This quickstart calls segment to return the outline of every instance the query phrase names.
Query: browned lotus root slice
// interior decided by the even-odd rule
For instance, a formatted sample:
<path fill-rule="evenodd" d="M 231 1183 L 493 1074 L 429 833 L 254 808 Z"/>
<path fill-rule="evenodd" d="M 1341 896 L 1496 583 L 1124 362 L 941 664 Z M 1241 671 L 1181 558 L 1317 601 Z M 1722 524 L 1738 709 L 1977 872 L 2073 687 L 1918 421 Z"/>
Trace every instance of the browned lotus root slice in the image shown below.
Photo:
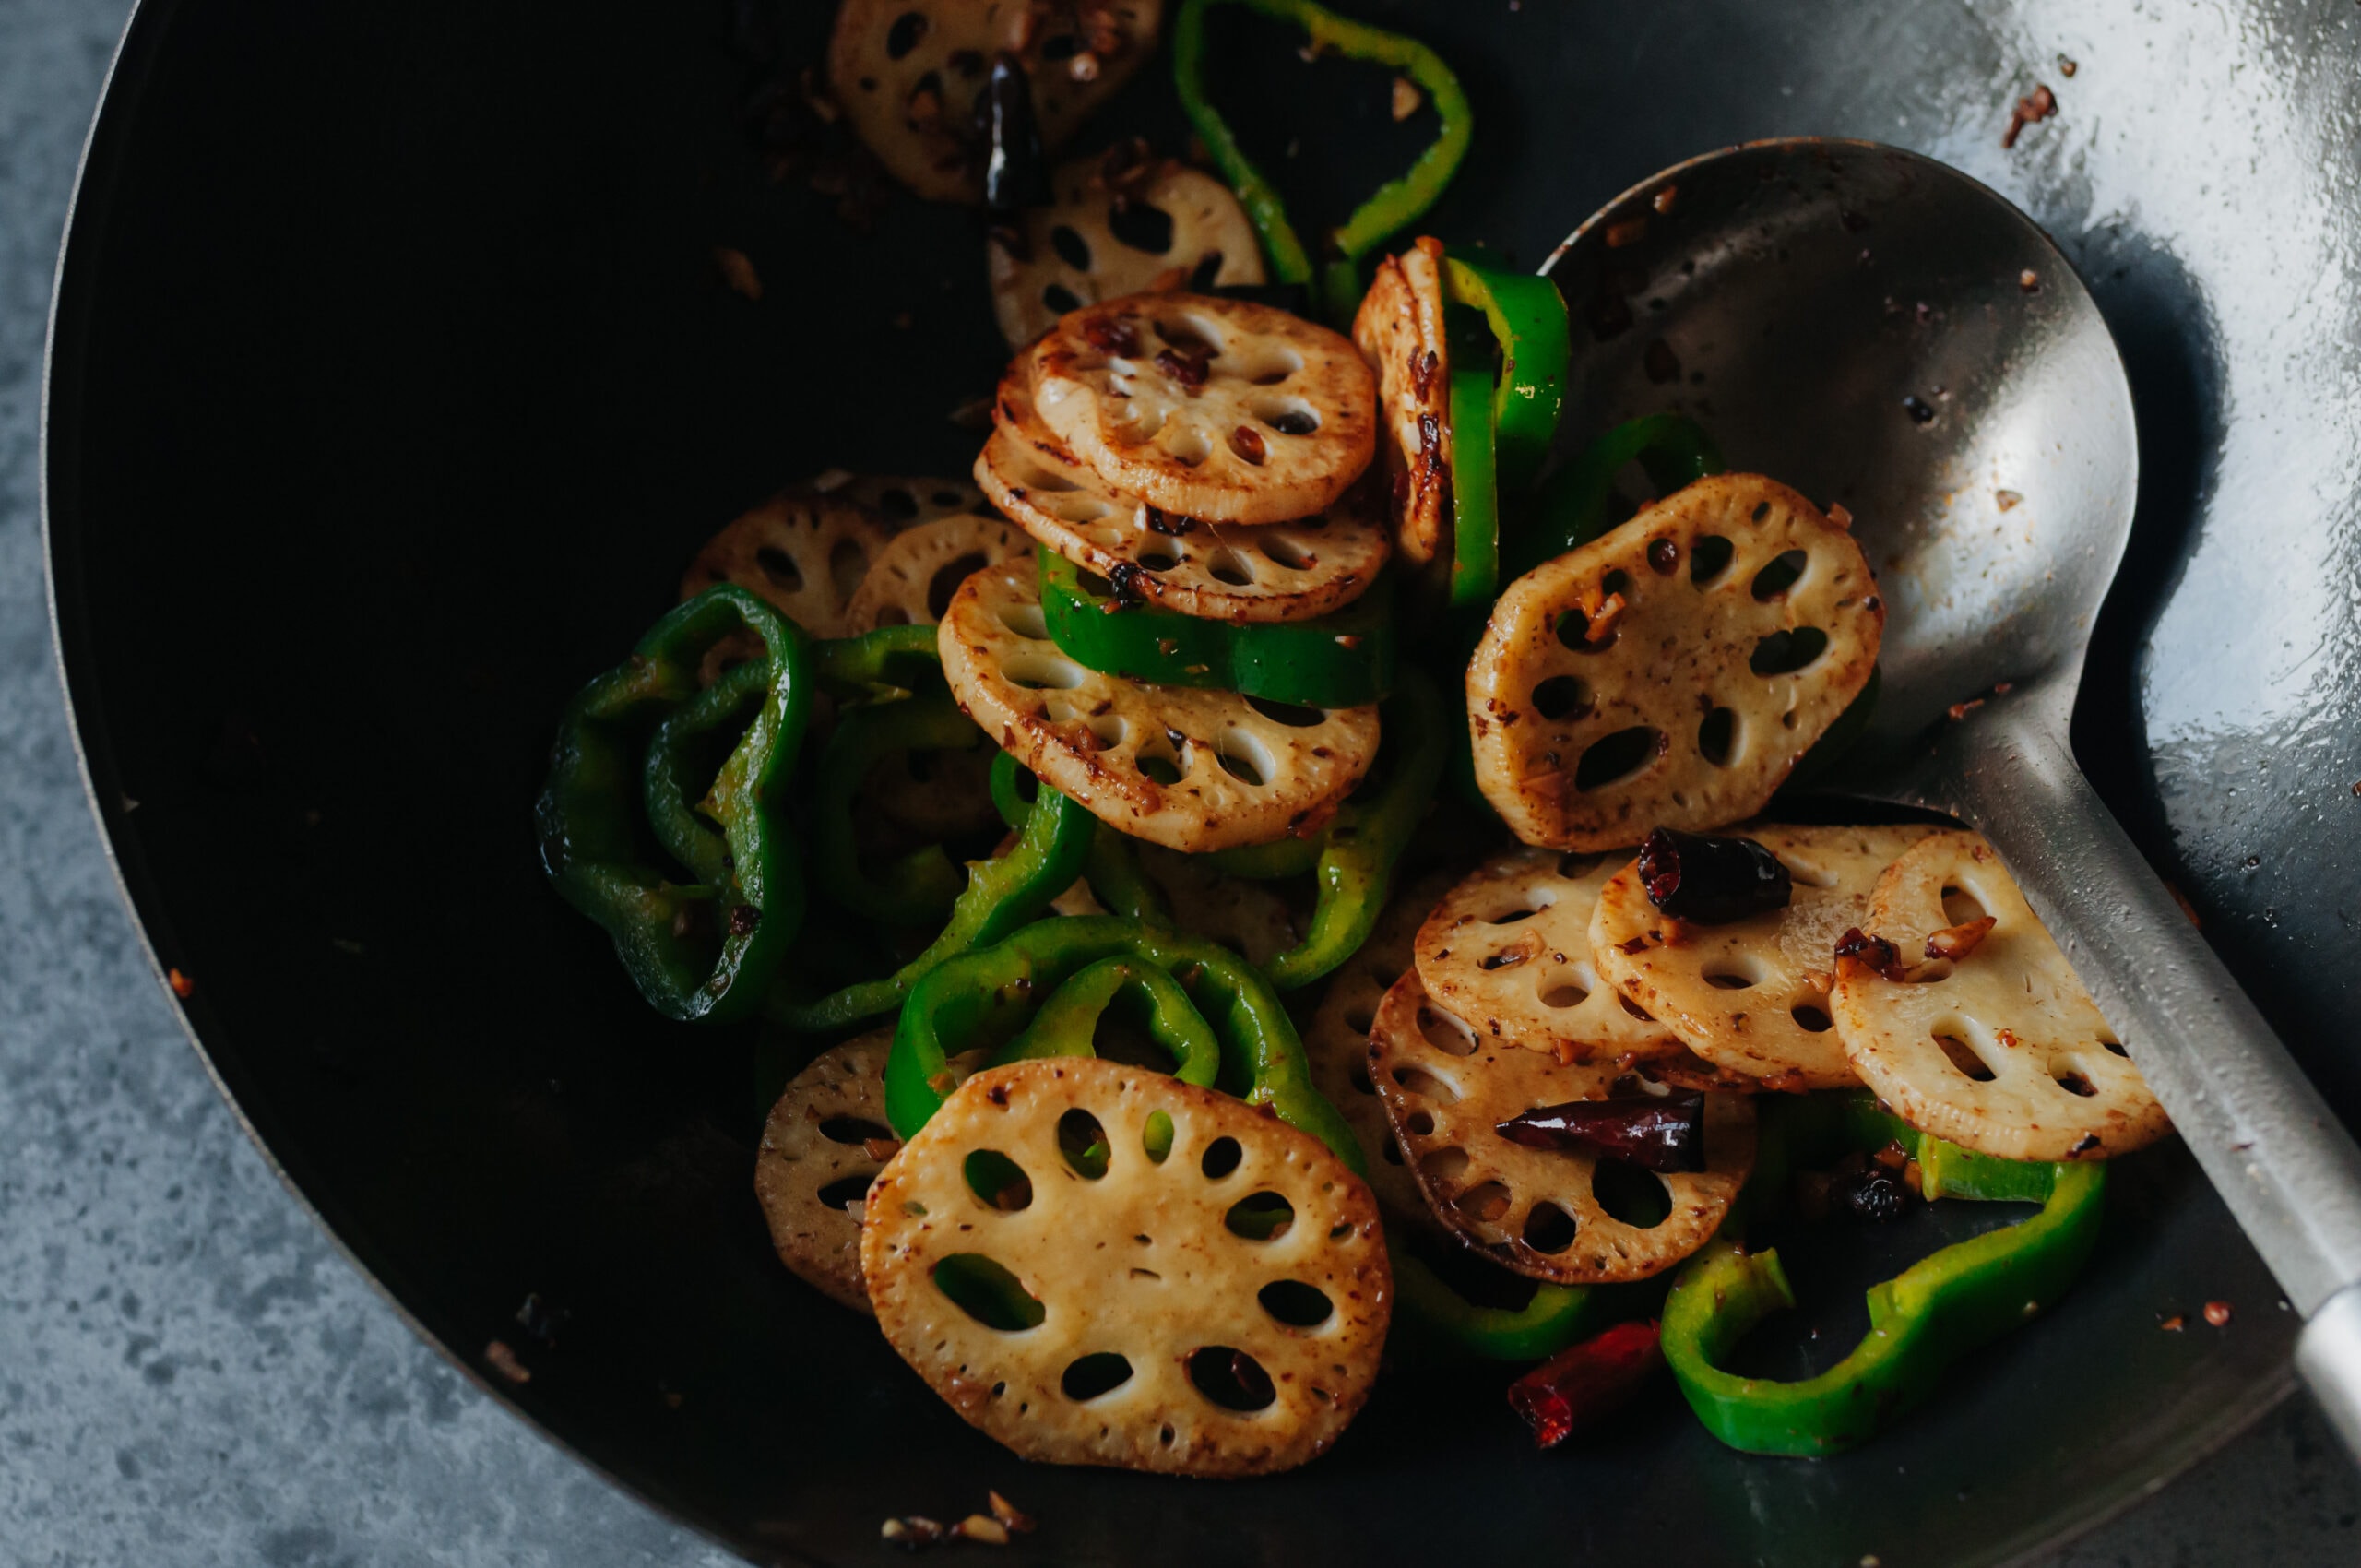
<path fill-rule="evenodd" d="M 790 1271 L 838 1302 L 865 1314 L 872 1311 L 860 1264 L 861 1200 L 869 1183 L 900 1146 L 886 1123 L 882 1076 L 894 1032 L 887 1027 L 823 1052 L 794 1076 L 770 1113 L 762 1135 L 753 1183 L 778 1256 Z"/>
<path fill-rule="evenodd" d="M 1590 925 L 1599 892 L 1624 862 L 1528 849 L 1496 857 L 1458 884 L 1434 907 L 1418 932 L 1416 959 L 1422 984 L 1432 1000 L 1481 1034 L 1553 1054 L 1563 1063 L 1617 1063 L 1678 1053 L 1681 1042 L 1600 977 L 1590 951 Z"/>
<path fill-rule="evenodd" d="M 981 174 L 989 150 L 978 109 L 993 59 L 1003 52 L 1013 53 L 1026 68 L 1043 148 L 1053 150 L 1124 83 L 1150 52 L 1160 22 L 1162 0 L 843 0 L 827 56 L 829 86 L 860 138 L 888 172 L 926 200 L 975 203 L 982 198 Z"/>
<path fill-rule="evenodd" d="M 849 603 L 871 564 L 887 543 L 890 532 L 864 507 L 847 498 L 790 492 L 777 496 L 737 518 L 709 540 L 693 561 L 681 582 L 681 596 L 685 600 L 724 581 L 749 589 L 777 608 L 814 638 L 846 636 Z"/>
<path fill-rule="evenodd" d="M 1072 457 L 1034 414 L 1022 377 L 1012 373 L 1001 387 L 993 432 L 978 459 L 975 477 L 997 506 L 1041 545 L 1174 612 L 1239 623 L 1293 621 L 1323 614 L 1358 597 L 1373 582 L 1392 548 L 1368 485 L 1355 485 L 1333 506 L 1311 517 L 1260 526 L 1214 524 L 1172 515 L 1114 490 Z"/>
<path fill-rule="evenodd" d="M 1972 832 L 1944 831 L 1925 838 L 1894 861 L 1880 880 L 1861 929 L 1894 944 L 1900 980 L 1855 959 L 1839 965 L 1832 1008 L 1847 1053 L 1863 1080 L 1910 1125 L 1980 1153 L 2009 1159 L 2047 1161 L 2112 1157 L 2153 1143 L 2170 1129 L 2165 1112 L 1989 845 Z"/>
<path fill-rule="evenodd" d="M 962 1086 L 888 1167 L 871 1192 L 860 1253 L 881 1328 L 897 1351 L 970 1423 L 1026 1458 L 1202 1476 L 1264 1475 L 1299 1465 L 1322 1453 L 1353 1419 L 1374 1380 L 1390 1313 L 1393 1285 L 1370 1190 L 1318 1140 L 1239 1100 L 1151 1071 L 1097 1059 L 1052 1058 L 983 1070 Z M 990 1327 L 946 1293 L 939 1272 L 954 1258 L 991 1260 L 1039 1305 L 1031 1328 Z M 996 1203 L 979 1196 L 966 1173 L 970 1158 L 988 1150 L 1015 1164 L 1025 1180 L 1003 1183 Z M 1104 1173 L 1089 1178 L 1063 1151 L 1104 1140 Z M 1146 1151 L 1150 1117 L 1159 1111 L 1171 1126 L 1169 1151 L 1159 1160 Z"/>
<path fill-rule="evenodd" d="M 1635 843 L 1655 826 L 1705 830 L 1759 812 L 1798 759 L 1867 683 L 1878 652 L 1885 612 L 1858 545 L 1794 491 L 1759 475 L 1731 474 L 1704 479 L 1650 506 L 1608 535 L 1519 577 L 1496 604 L 1465 680 L 1477 778 L 1486 798 L 1526 843 L 1599 850 Z"/>
<path fill-rule="evenodd" d="M 1221 181 L 1174 160 L 1145 156 L 1144 144 L 1123 142 L 1102 156 L 1076 160 L 1058 171 L 1052 180 L 1054 205 L 1027 211 L 1012 235 L 995 232 L 987 246 L 988 273 L 998 323 L 1011 348 L 1026 346 L 1068 312 L 1097 302 L 1156 289 L 1261 284 L 1266 278 L 1257 238 L 1238 200 Z"/>
<path fill-rule="evenodd" d="M 1451 884 L 1447 873 L 1430 873 L 1399 889 L 1364 945 L 1331 975 L 1315 1013 L 1302 1033 L 1302 1043 L 1314 1086 L 1351 1127 L 1362 1149 L 1370 1181 L 1389 1227 L 1406 1225 L 1439 1237 L 1448 1234 L 1432 1215 L 1408 1170 L 1369 1070 L 1369 1035 L 1383 995 L 1412 963 L 1417 932 L 1424 913 Z"/>
<path fill-rule="evenodd" d="M 855 475 L 842 469 L 833 469 L 813 480 L 808 490 L 851 501 L 869 509 L 890 529 L 901 529 L 958 515 L 987 514 L 991 509 L 973 483 L 966 479 L 894 476 Z"/>
<path fill-rule="evenodd" d="M 1828 992 L 1834 970 L 1833 944 L 1843 932 L 1868 920 L 1869 897 L 1883 869 L 1933 829 L 1923 826 L 1839 827 L 1762 826 L 1740 833 L 1768 848 L 1792 873 L 1792 897 L 1786 908 L 1725 925 L 1704 926 L 1670 920 L 1649 902 L 1633 863 L 1619 872 L 1600 890 L 1590 932 L 1592 953 L 1603 977 L 1673 1031 L 1703 1062 L 1771 1090 L 1798 1091 L 1849 1087 L 1857 1080 L 1833 1024 Z"/>
<path fill-rule="evenodd" d="M 1602 1160 L 1585 1152 L 1525 1148 L 1499 1134 L 1496 1124 L 1531 1109 L 1609 1095 L 1619 1075 L 1614 1066 L 1562 1066 L 1549 1056 L 1481 1036 L 1429 1000 L 1415 968 L 1387 991 L 1370 1034 L 1370 1071 L 1405 1155 L 1434 1217 L 1461 1238 L 1517 1274 L 1559 1283 L 1607 1283 L 1648 1277 L 1689 1256 L 1712 1237 L 1752 1166 L 1755 1122 L 1750 1099 L 1715 1094 L 1706 1100 L 1703 1171 L 1654 1174 L 1623 1165 L 1618 1172 L 1661 1182 L 1671 1212 L 1654 1227 L 1632 1224 L 1609 1214 L 1596 1188 Z"/>
<path fill-rule="evenodd" d="M 1331 506 L 1368 467 L 1374 450 L 1375 379 L 1351 342 L 1325 327 L 1260 303 L 1187 293 L 1129 296 L 1073 312 L 1036 343 L 1022 362 L 1039 419 L 1073 455 L 1112 488 L 1173 514 L 1216 522 L 1264 525 L 1307 517 Z"/>
<path fill-rule="evenodd" d="M 938 644 L 946 680 L 962 708 L 1031 771 L 1122 832 L 1171 849 L 1197 852 L 1317 832 L 1368 770 L 1380 740 L 1377 705 L 1326 710 L 1285 710 L 1284 721 L 1235 693 L 1151 685 L 1088 670 L 1062 653 L 1048 636 L 1038 600 L 1038 574 L 1029 563 L 988 568 L 967 578 L 942 623 Z"/>
<path fill-rule="evenodd" d="M 1421 236 L 1402 255 L 1382 259 L 1354 321 L 1352 338 L 1377 374 L 1383 430 L 1381 442 L 1397 549 L 1407 562 L 1424 565 L 1441 550 L 1451 457 L 1451 427 L 1448 410 L 1449 358 L 1442 272 L 1442 246 L 1438 240 Z"/>
<path fill-rule="evenodd" d="M 848 604 L 844 618 L 849 634 L 859 635 L 888 624 L 937 624 L 952 593 L 969 573 L 1012 558 L 1030 559 L 1030 542 L 1023 532 L 995 517 L 970 514 L 914 525 L 893 537 L 876 554 Z"/>

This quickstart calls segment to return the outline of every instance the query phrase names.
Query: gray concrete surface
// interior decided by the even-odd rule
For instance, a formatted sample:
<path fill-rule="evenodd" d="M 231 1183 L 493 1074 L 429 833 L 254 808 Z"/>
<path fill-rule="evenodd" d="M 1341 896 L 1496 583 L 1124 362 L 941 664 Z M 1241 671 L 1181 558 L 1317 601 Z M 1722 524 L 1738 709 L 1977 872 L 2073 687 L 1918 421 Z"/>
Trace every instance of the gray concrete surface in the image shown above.
<path fill-rule="evenodd" d="M 37 428 L 42 340 L 51 275 L 81 137 L 127 6 L 121 0 L 0 0 L 0 1565 L 719 1565 L 728 1560 L 609 1489 L 476 1392 L 408 1332 L 275 1181 L 218 1097 L 140 959 L 84 803 L 52 665 L 39 555 Z M 2053 1559 L 2045 1568 L 2349 1564 L 2361 1560 L 2361 1484 L 2309 1412 L 2291 1407 L 2145 1506 Z"/>

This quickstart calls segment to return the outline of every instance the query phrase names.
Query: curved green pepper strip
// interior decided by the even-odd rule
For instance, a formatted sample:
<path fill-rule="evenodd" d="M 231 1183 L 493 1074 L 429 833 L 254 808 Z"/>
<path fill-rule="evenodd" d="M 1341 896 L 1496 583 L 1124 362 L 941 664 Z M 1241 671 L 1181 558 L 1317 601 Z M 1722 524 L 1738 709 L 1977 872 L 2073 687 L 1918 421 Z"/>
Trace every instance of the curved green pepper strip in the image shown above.
<path fill-rule="evenodd" d="M 1323 307 L 1334 321 L 1349 321 L 1361 295 L 1361 258 L 1428 211 L 1453 176 L 1472 139 L 1472 108 L 1455 75 L 1432 50 L 1416 40 L 1346 18 L 1311 0 L 1185 0 L 1173 22 L 1172 47 L 1174 83 L 1184 112 L 1260 235 L 1275 282 L 1312 284 L 1313 266 L 1275 188 L 1243 151 L 1229 125 L 1211 101 L 1204 84 L 1205 12 L 1216 3 L 1242 4 L 1268 17 L 1301 27 L 1312 49 L 1393 67 L 1424 89 L 1440 121 L 1438 134 L 1402 177 L 1386 182 L 1359 206 L 1331 238 L 1335 257 L 1322 268 L 1318 281 Z"/>
<path fill-rule="evenodd" d="M 704 740 L 735 722 L 742 733 L 749 707 L 769 695 L 771 671 L 766 660 L 755 659 L 735 666 L 664 718 L 649 736 L 643 770 L 644 806 L 650 827 L 661 848 L 703 884 L 717 885 L 728 880 L 731 856 L 726 837 L 703 808 L 698 761 Z"/>
<path fill-rule="evenodd" d="M 751 592 L 722 585 L 676 607 L 644 636 L 627 662 L 591 682 L 566 706 L 535 814 L 543 867 L 559 896 L 605 929 L 642 995 L 668 1018 L 721 1022 L 751 1013 L 785 956 L 802 921 L 803 888 L 792 838 L 773 814 L 793 771 L 806 719 L 810 680 L 805 640 L 796 626 Z M 729 853 L 724 875 L 684 885 L 646 859 L 641 849 L 646 787 L 645 747 L 655 731 L 696 695 L 699 664 L 709 648 L 741 629 L 760 637 L 767 652 L 730 695 L 710 701 L 734 709 L 754 684 L 767 692 L 705 798 Z M 700 850 L 707 873 L 725 863 Z"/>
<path fill-rule="evenodd" d="M 1473 1358 L 1506 1361 L 1541 1360 L 1633 1313 L 1634 1301 L 1610 1288 L 1541 1284 L 1525 1307 L 1516 1310 L 1476 1305 L 1458 1293 L 1432 1268 L 1398 1242 L 1390 1243 L 1399 1336 L 1388 1344 L 1428 1360 Z"/>
<path fill-rule="evenodd" d="M 938 629 L 932 625 L 905 624 L 881 627 L 857 636 L 816 641 L 812 646 L 812 671 L 823 686 L 842 696 L 861 697 L 898 695 L 940 683 Z"/>
<path fill-rule="evenodd" d="M 946 695 L 915 697 L 850 707 L 842 713 L 821 754 L 810 812 L 809 844 L 813 868 L 830 896 L 847 909 L 896 929 L 919 928 L 941 920 L 961 894 L 965 880 L 939 845 L 929 844 L 873 871 L 861 866 L 856 849 L 851 809 L 875 763 L 891 753 L 903 750 L 972 750 L 986 743 L 986 735 Z"/>
<path fill-rule="evenodd" d="M 1126 918 L 1169 925 L 1172 918 L 1163 892 L 1143 871 L 1129 838 L 1103 821 L 1097 826 L 1084 861 L 1083 877 L 1098 901 L 1110 911 Z M 1002 817 L 1012 829 L 1022 829 L 1031 805 L 1023 792 L 1026 784 L 1038 785 L 1033 775 L 1012 755 L 1004 752 L 995 757 L 989 775 L 991 795 Z"/>
<path fill-rule="evenodd" d="M 2106 1167 L 2097 1163 L 2027 1164 L 1977 1156 L 1910 1129 L 1860 1094 L 1781 1103 L 1766 1113 L 1756 1169 L 1741 1206 L 1747 1217 L 1785 1189 L 1788 1173 L 1846 1148 L 1875 1149 L 1897 1139 L 1916 1154 L 1926 1196 L 2042 1203 L 2039 1214 L 1943 1249 L 1867 1292 L 1870 1331 L 1842 1362 L 1815 1377 L 1796 1382 L 1738 1377 L 1716 1364 L 1761 1318 L 1795 1302 L 1775 1250 L 1750 1253 L 1725 1233 L 1682 1268 L 1661 1323 L 1665 1356 L 1695 1413 L 1721 1441 L 1744 1452 L 1798 1457 L 1837 1453 L 1863 1442 L 1888 1420 L 1924 1399 L 1955 1359 L 2019 1324 L 2064 1293 L 2094 1246 L 2104 1206 Z"/>
<path fill-rule="evenodd" d="M 1374 928 L 1389 896 L 1393 871 L 1435 794 L 1448 750 L 1445 707 L 1434 686 L 1415 670 L 1405 667 L 1395 695 L 1382 709 L 1381 754 L 1390 772 L 1369 795 L 1347 799 L 1323 835 L 1316 869 L 1317 902 L 1301 943 L 1271 957 L 1262 968 L 1279 990 L 1293 990 L 1329 974 L 1358 950 Z"/>
<path fill-rule="evenodd" d="M 993 1064 L 1053 1056 L 1086 1057 L 1096 1055 L 1092 1039 L 1098 1020 L 1110 1005 L 1126 1003 L 1149 1037 L 1174 1060 L 1173 1077 L 1201 1087 L 1214 1087 L 1221 1065 L 1220 1045 L 1187 992 L 1166 968 L 1121 954 L 1091 963 L 1064 980 L 1041 1006 L 1025 1028 L 992 1058 Z"/>
<path fill-rule="evenodd" d="M 1323 839 L 1316 836 L 1310 837 L 1286 837 L 1262 844 L 1237 846 L 1206 853 L 1204 859 L 1223 874 L 1256 881 L 1273 880 L 1311 873 L 1319 863 Z"/>
<path fill-rule="evenodd" d="M 1501 368 L 1491 397 L 1494 455 L 1501 491 L 1521 491 L 1536 476 L 1553 444 L 1563 403 L 1571 354 L 1569 315 L 1556 283 L 1550 278 L 1502 269 L 1456 255 L 1445 256 L 1444 279 L 1451 302 L 1483 311 L 1501 351 Z"/>
<path fill-rule="evenodd" d="M 976 948 L 989 946 L 1033 921 L 1079 875 L 1097 823 L 1085 808 L 1052 788 L 1039 789 L 1017 842 L 989 860 L 969 862 L 967 885 L 953 907 L 946 925 L 931 945 L 888 978 L 854 984 L 813 1002 L 775 993 L 765 1003 L 765 1013 L 792 1030 L 828 1032 L 897 1008 L 927 977 Z"/>
<path fill-rule="evenodd" d="M 1486 371 L 1454 370 L 1449 375 L 1449 407 L 1452 428 L 1451 474 L 1453 534 L 1447 601 L 1454 611 L 1488 606 L 1499 594 L 1501 577 L 1500 516 L 1493 436 L 1490 380 Z"/>
<path fill-rule="evenodd" d="M 1235 624 L 1123 602 L 1109 589 L 1097 588 L 1077 565 L 1046 548 L 1038 550 L 1042 610 L 1050 637 L 1062 652 L 1090 669 L 1159 684 L 1231 691 L 1269 701 L 1329 709 L 1379 701 L 1391 688 L 1397 657 L 1390 576 L 1382 574 L 1359 599 L 1327 615 L 1298 622 Z"/>
<path fill-rule="evenodd" d="M 1079 972 L 1103 959 L 1121 956 L 1165 969 L 1180 983 L 1221 1045 L 1221 1072 L 1215 1087 L 1255 1105 L 1268 1105 L 1281 1120 L 1323 1140 L 1358 1175 L 1366 1167 L 1351 1128 L 1312 1086 L 1298 1032 L 1270 982 L 1243 958 L 1214 943 L 1109 915 L 1038 921 L 995 944 L 948 960 L 918 982 L 903 1007 L 885 1072 L 885 1111 L 896 1134 L 908 1139 L 927 1123 L 955 1086 L 948 1057 L 979 1045 L 1002 1043 L 1017 1035 L 1045 998 Z"/>
<path fill-rule="evenodd" d="M 1660 494 L 1669 494 L 1697 479 L 1724 471 L 1723 457 L 1708 434 L 1694 422 L 1680 414 L 1660 413 L 1628 421 L 1594 442 L 1545 485 L 1535 526 L 1522 532 L 1508 568 L 1513 578 L 1607 532 L 1606 508 L 1618 473 L 1631 461 L 1639 460 Z"/>

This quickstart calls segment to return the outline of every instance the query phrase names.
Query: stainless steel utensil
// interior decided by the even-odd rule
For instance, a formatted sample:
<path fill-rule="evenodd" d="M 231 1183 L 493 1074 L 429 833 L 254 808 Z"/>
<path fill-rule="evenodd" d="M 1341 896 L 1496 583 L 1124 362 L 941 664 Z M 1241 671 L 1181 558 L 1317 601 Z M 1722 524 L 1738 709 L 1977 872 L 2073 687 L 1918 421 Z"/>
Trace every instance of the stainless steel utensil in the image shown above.
<path fill-rule="evenodd" d="M 2296 1368 L 2356 1456 L 2361 1435 L 2361 1151 L 2086 782 L 2069 747 L 2069 727 L 2090 634 L 2131 531 L 2139 460 L 2130 386 L 2109 330 L 2079 277 L 2036 224 L 1989 188 L 1930 159 L 1872 143 L 1797 138 L 1738 146 L 1680 164 L 1631 188 L 1578 228 L 1545 264 L 1573 310 L 1576 360 L 1567 422 L 1571 440 L 1627 417 L 1670 408 L 1692 410 L 1712 428 L 1734 468 L 1765 470 L 1852 513 L 1888 602 L 1883 687 L 1869 737 L 1845 790 L 1952 814 L 1987 835 L 2118 1032 L 2196 1157 L 2307 1324 Z"/>

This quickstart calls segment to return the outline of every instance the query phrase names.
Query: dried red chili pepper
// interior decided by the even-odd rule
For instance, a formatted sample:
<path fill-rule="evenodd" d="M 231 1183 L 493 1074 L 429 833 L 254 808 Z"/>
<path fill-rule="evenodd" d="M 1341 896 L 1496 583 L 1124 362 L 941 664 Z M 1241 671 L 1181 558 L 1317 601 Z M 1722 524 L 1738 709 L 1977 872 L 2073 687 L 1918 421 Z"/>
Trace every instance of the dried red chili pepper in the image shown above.
<path fill-rule="evenodd" d="M 1645 1096 L 1571 1102 L 1529 1110 L 1495 1126 L 1501 1135 L 1524 1146 L 1599 1153 L 1659 1172 L 1695 1171 L 1705 1169 L 1703 1146 L 1703 1096 L 1694 1092 L 1666 1097 Z"/>
<path fill-rule="evenodd" d="M 1693 834 L 1660 827 L 1651 831 L 1639 850 L 1637 869 L 1649 902 L 1667 916 L 1698 924 L 1723 924 L 1787 907 L 1792 895 L 1792 875 L 1775 855 L 1756 841 L 1741 837 Z"/>
<path fill-rule="evenodd" d="M 1571 1433 L 1618 1411 L 1663 1363 L 1656 1322 L 1619 1324 L 1562 1351 L 1511 1384 L 1506 1395 L 1511 1407 L 1532 1429 L 1537 1448 L 1552 1448 Z"/>

